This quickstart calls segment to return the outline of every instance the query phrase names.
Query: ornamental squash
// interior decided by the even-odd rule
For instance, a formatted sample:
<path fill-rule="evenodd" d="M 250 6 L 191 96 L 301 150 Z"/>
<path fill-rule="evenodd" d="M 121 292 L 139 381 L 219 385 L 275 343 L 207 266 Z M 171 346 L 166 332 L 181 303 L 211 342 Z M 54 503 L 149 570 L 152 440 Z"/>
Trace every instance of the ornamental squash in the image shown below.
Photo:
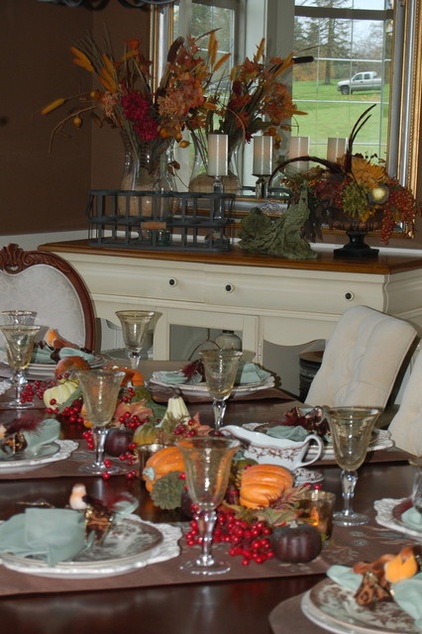
<path fill-rule="evenodd" d="M 255 509 L 268 507 L 273 502 L 279 498 L 284 491 L 292 487 L 294 482 L 294 478 L 290 471 L 281 466 L 265 464 L 258 464 L 244 469 L 241 476 L 239 495 L 239 501 L 241 505 L 250 508 Z"/>
<path fill-rule="evenodd" d="M 159 450 L 150 457 L 147 461 L 144 469 L 142 473 L 142 477 L 145 482 L 146 489 L 151 492 L 154 486 L 155 482 L 168 473 L 174 471 L 184 472 L 185 468 L 182 455 L 179 449 L 173 445 Z"/>
<path fill-rule="evenodd" d="M 43 394 L 43 400 L 46 407 L 51 407 L 51 401 L 54 400 L 56 405 L 60 405 L 66 402 L 71 396 L 78 388 L 78 381 L 72 379 L 60 381 L 56 386 L 46 389 Z"/>

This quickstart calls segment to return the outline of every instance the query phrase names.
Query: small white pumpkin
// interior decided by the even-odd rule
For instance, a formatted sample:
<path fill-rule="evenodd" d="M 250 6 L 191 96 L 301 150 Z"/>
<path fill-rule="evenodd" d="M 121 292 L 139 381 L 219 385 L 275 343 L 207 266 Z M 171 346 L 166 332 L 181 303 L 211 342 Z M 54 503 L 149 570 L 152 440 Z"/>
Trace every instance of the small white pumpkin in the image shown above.
<path fill-rule="evenodd" d="M 60 381 L 57 385 L 50 388 L 46 389 L 43 395 L 43 400 L 46 407 L 50 407 L 52 400 L 55 400 L 55 405 L 60 405 L 66 402 L 76 390 L 78 387 L 78 381 L 73 379 L 74 380 L 66 380 Z"/>

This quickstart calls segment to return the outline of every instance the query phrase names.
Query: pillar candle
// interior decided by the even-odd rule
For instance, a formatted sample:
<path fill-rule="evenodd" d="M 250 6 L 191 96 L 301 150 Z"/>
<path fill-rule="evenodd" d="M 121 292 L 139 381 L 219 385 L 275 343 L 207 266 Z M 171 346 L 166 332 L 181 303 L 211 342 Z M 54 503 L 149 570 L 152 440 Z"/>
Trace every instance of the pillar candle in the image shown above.
<path fill-rule="evenodd" d="M 253 174 L 257 176 L 265 175 L 268 176 L 272 174 L 273 168 L 273 137 L 265 135 L 264 136 L 253 137 Z"/>
<path fill-rule="evenodd" d="M 309 150 L 310 138 L 297 136 L 298 137 L 290 137 L 288 156 L 289 159 L 305 156 L 309 156 Z M 289 170 L 298 172 L 299 171 L 305 171 L 309 169 L 309 161 L 298 161 L 300 162 L 295 162 L 289 165 Z"/>
<path fill-rule="evenodd" d="M 208 134 L 208 175 L 215 176 L 226 176 L 228 173 L 228 136 L 224 134 Z"/>
<path fill-rule="evenodd" d="M 347 138 L 328 138 L 327 143 L 327 159 L 332 162 L 336 162 L 343 158 L 343 157 L 346 152 L 347 142 Z"/>

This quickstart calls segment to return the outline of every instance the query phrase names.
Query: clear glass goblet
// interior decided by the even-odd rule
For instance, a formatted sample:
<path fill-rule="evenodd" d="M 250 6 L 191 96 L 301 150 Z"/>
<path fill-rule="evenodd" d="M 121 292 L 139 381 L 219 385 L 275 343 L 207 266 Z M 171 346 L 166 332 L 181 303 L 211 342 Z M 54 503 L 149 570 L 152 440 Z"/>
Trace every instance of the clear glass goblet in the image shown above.
<path fill-rule="evenodd" d="M 81 370 L 76 372 L 80 385 L 88 419 L 93 427 L 95 439 L 95 459 L 93 464 L 89 465 L 85 465 L 80 468 L 81 471 L 93 474 L 102 474 L 105 470 L 112 474 L 121 471 L 118 465 L 106 467 L 104 463 L 104 451 L 106 439 L 109 430 L 109 426 L 116 408 L 118 396 L 122 381 L 126 373 L 118 371 L 97 369 L 99 370 Z"/>
<path fill-rule="evenodd" d="M 242 357 L 242 352 L 238 351 L 222 349 L 211 349 L 202 351 L 198 354 L 204 366 L 205 378 L 208 390 L 213 400 L 212 404 L 214 416 L 215 429 L 219 429 L 223 424 L 227 404 L 227 400 L 230 396 L 234 385 L 240 361 Z"/>
<path fill-rule="evenodd" d="M 357 471 L 365 459 L 375 423 L 383 409 L 373 407 L 339 407 L 324 409 L 329 425 L 333 444 L 335 460 L 342 470 L 341 475 L 343 506 L 343 511 L 334 513 L 333 518 L 334 523 L 343 526 L 358 526 L 366 523 L 370 520 L 366 515 L 353 511 L 353 499 L 358 477 Z"/>
<path fill-rule="evenodd" d="M 18 324 L 31 326 L 34 325 L 36 316 L 37 315 L 36 311 L 24 310 L 5 310 L 0 312 L 2 317 L 4 325 L 9 325 Z"/>
<path fill-rule="evenodd" d="M 196 518 L 200 535 L 202 539 L 202 551 L 199 557 L 182 565 L 181 569 L 197 574 L 207 575 L 224 573 L 230 570 L 230 565 L 226 562 L 215 560 L 212 554 L 212 536 L 217 517 L 216 508 L 221 504 L 227 488 L 232 458 L 241 445 L 237 440 L 213 436 L 185 438 L 177 443 L 183 457 L 185 468 L 187 488 L 192 502 L 197 508 Z"/>
<path fill-rule="evenodd" d="M 34 407 L 33 402 L 22 402 L 22 394 L 23 388 L 26 382 L 25 375 L 25 369 L 30 363 L 36 335 L 40 329 L 38 326 L 32 326 L 12 323 L 0 326 L 0 330 L 5 338 L 8 363 L 12 371 L 12 382 L 15 388 L 16 394 L 14 399 L 0 404 L 2 408 L 14 408 L 21 409 Z"/>
<path fill-rule="evenodd" d="M 132 369 L 137 370 L 139 366 L 141 352 L 145 342 L 146 336 L 149 331 L 154 329 L 156 322 L 162 313 L 154 311 L 128 310 L 115 312 L 121 323 L 123 339 L 125 346 L 128 351 Z"/>

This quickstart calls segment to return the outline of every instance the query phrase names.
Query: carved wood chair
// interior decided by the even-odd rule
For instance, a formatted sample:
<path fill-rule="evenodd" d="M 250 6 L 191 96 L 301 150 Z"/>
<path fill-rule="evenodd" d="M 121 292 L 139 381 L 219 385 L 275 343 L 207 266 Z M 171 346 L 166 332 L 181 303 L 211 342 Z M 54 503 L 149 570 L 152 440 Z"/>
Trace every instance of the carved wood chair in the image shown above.
<path fill-rule="evenodd" d="M 409 322 L 391 316 L 366 306 L 356 306 L 346 311 L 340 318 L 324 352 L 321 365 L 312 382 L 305 401 L 312 406 L 372 406 L 385 407 L 393 390 L 396 381 L 411 347 L 416 338 L 416 330 Z"/>
<path fill-rule="evenodd" d="M 20 309 L 37 311 L 35 323 L 41 326 L 41 334 L 48 328 L 55 328 L 62 337 L 82 347 L 94 352 L 96 340 L 94 307 L 90 294 L 82 278 L 72 265 L 58 255 L 35 250 L 25 251 L 14 243 L 0 249 L 0 310 L 9 310 Z"/>

